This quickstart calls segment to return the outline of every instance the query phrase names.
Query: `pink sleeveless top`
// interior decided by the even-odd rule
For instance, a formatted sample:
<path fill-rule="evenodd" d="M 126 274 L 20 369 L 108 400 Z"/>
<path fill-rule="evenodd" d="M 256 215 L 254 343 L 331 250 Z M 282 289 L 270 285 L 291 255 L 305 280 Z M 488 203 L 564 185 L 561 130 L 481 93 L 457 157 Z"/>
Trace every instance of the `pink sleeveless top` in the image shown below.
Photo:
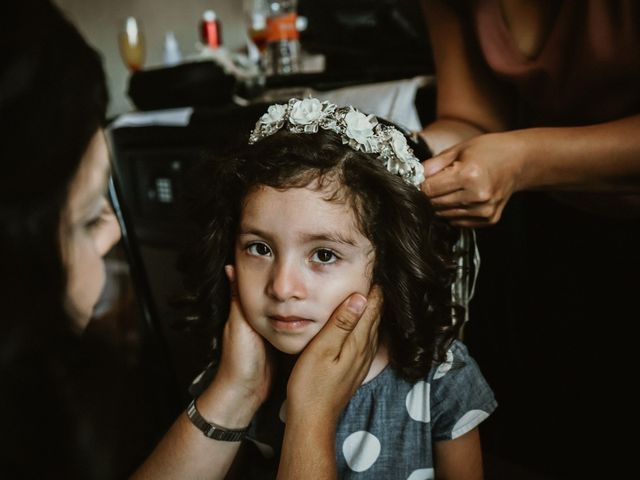
<path fill-rule="evenodd" d="M 531 59 L 521 54 L 514 42 L 502 13 L 499 0 L 477 0 L 474 4 L 472 19 L 482 54 L 491 71 L 499 78 L 513 85 L 521 102 L 526 126 L 562 126 L 590 124 L 611 120 L 640 112 L 640 0 L 565 0 L 558 7 L 557 17 L 545 43 L 536 58 Z"/>

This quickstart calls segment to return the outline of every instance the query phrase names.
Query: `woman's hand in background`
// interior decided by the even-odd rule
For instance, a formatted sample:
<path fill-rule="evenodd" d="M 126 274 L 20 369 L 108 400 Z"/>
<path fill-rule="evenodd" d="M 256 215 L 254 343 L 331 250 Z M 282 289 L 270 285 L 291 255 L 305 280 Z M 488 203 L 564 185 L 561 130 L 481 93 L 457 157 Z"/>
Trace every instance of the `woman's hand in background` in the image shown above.
<path fill-rule="evenodd" d="M 439 216 L 447 219 L 454 225 L 461 227 L 480 227 L 494 224 L 498 222 L 505 206 L 512 194 L 521 188 L 519 184 L 523 169 L 523 144 L 514 132 L 484 134 L 470 139 L 446 150 L 423 163 L 426 177 L 421 189 L 429 197 Z"/>

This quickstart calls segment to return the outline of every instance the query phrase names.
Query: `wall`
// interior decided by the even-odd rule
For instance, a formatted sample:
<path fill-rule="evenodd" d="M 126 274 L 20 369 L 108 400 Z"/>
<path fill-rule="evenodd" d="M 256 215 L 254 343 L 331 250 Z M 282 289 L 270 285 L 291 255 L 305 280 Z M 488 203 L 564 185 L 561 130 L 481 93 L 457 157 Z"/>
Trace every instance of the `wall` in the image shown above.
<path fill-rule="evenodd" d="M 165 31 L 173 30 L 184 55 L 195 53 L 195 44 L 198 40 L 198 25 L 202 12 L 212 8 L 217 14 L 222 24 L 223 41 L 225 46 L 232 50 L 242 47 L 245 43 L 241 0 L 53 0 L 76 25 L 86 38 L 103 56 L 111 97 L 108 115 L 113 116 L 134 109 L 126 95 L 129 73 L 120 57 L 117 38 L 119 29 L 127 16 L 134 16 L 140 20 L 146 41 L 146 67 L 161 65 Z"/>

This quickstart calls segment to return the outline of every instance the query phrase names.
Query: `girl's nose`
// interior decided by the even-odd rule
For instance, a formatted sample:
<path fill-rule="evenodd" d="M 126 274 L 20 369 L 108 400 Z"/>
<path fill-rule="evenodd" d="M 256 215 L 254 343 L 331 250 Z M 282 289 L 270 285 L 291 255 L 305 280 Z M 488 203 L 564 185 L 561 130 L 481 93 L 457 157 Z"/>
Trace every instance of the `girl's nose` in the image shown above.
<path fill-rule="evenodd" d="M 303 273 L 295 262 L 287 261 L 276 261 L 274 265 L 269 283 L 267 286 L 267 294 L 271 297 L 279 301 L 286 301 L 292 299 L 302 299 L 306 297 L 306 290 L 304 282 Z"/>

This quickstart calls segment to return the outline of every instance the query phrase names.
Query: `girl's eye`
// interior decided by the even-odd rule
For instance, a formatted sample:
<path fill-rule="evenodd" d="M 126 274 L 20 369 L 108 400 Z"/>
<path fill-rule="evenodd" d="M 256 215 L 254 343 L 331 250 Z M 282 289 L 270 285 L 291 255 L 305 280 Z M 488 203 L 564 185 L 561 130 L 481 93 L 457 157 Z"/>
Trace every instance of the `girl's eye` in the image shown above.
<path fill-rule="evenodd" d="M 258 243 L 252 243 L 246 248 L 250 255 L 259 256 L 271 256 L 271 250 L 266 244 L 257 242 Z"/>
<path fill-rule="evenodd" d="M 330 264 L 335 263 L 339 259 L 337 255 L 332 251 L 327 249 L 320 249 L 315 251 L 312 257 L 312 261 L 323 264 Z"/>

